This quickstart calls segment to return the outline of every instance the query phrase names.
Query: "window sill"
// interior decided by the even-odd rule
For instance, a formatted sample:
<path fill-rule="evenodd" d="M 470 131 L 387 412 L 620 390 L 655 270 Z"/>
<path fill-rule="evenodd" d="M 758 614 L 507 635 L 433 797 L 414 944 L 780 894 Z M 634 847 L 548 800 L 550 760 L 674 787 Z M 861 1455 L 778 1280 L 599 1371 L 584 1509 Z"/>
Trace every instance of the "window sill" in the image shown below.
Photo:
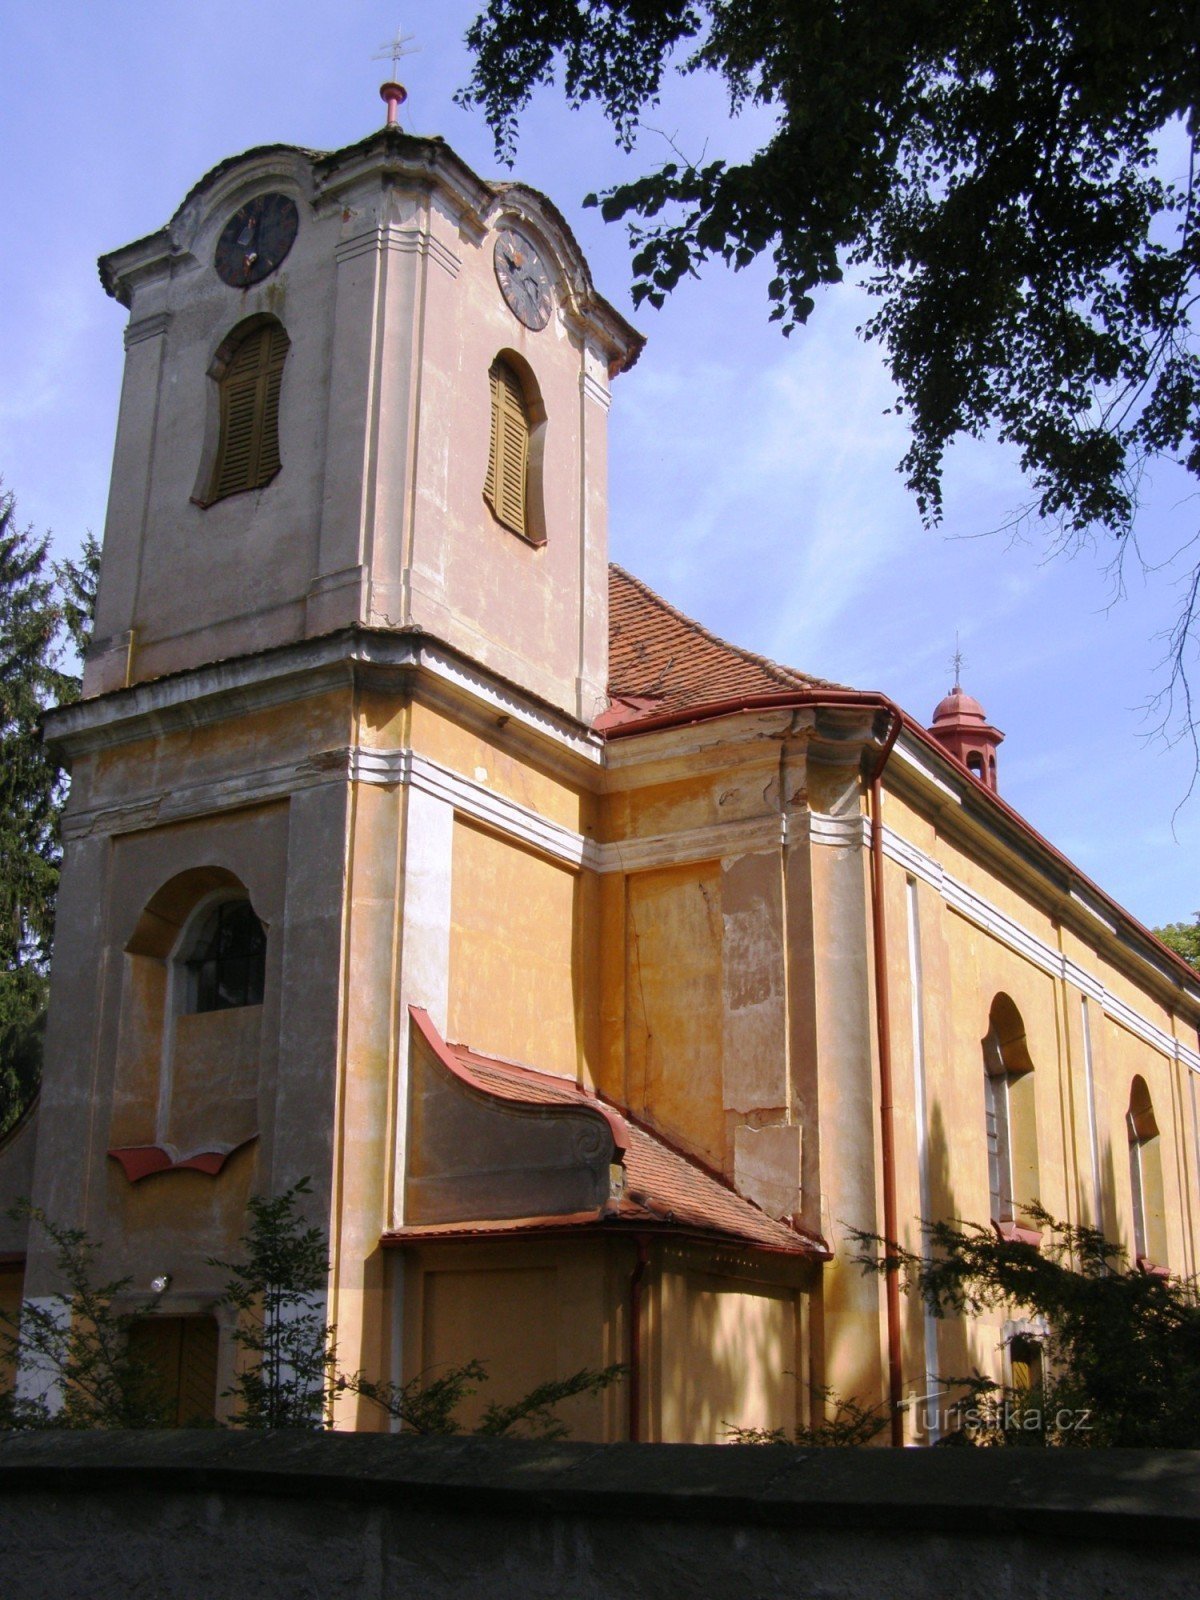
<path fill-rule="evenodd" d="M 1155 1263 L 1149 1258 L 1145 1256 L 1138 1256 L 1135 1262 L 1139 1271 L 1146 1275 L 1165 1279 L 1170 1277 L 1169 1268 Z"/>
<path fill-rule="evenodd" d="M 1042 1231 L 1038 1229 L 1026 1228 L 1010 1220 L 1001 1221 L 993 1219 L 993 1227 L 1000 1238 L 1010 1242 L 1027 1244 L 1039 1250 L 1042 1239 Z"/>
<path fill-rule="evenodd" d="M 494 527 L 514 537 L 534 549 L 539 550 L 545 547 L 548 541 L 546 533 L 536 534 L 514 526 L 499 515 L 485 492 L 482 498 Z"/>

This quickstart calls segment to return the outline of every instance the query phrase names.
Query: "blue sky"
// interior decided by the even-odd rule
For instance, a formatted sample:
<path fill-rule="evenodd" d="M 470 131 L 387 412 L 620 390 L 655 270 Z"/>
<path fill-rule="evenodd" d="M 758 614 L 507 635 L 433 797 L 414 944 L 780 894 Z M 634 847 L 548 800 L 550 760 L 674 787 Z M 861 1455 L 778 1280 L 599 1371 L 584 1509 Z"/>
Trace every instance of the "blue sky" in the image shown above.
<path fill-rule="evenodd" d="M 1189 487 L 1160 472 L 1140 534 L 1143 559 L 1126 561 L 1124 597 L 1116 601 L 1110 546 L 1054 557 L 1036 527 L 1017 540 L 1001 532 L 1025 498 L 1011 459 L 996 445 L 960 444 L 952 451 L 944 528 L 925 531 L 895 469 L 906 441 L 877 352 L 854 337 L 869 302 L 853 285 L 824 295 L 808 328 L 785 340 L 767 320 L 766 267 L 733 275 L 717 264 L 679 288 L 661 311 L 631 311 L 626 236 L 580 204 L 585 194 L 666 158 L 668 134 L 687 154 L 736 155 L 754 147 L 766 125 L 759 113 L 730 124 L 719 84 L 697 77 L 674 81 L 633 158 L 622 157 L 598 113 L 570 113 L 558 92 L 540 94 L 526 119 L 515 174 L 551 195 L 574 227 L 600 288 L 649 338 L 639 365 L 615 384 L 610 453 L 611 555 L 719 633 L 805 670 L 891 695 L 924 721 L 950 683 L 956 629 L 966 658 L 964 682 L 1008 736 L 999 756 L 1004 796 L 1128 909 L 1151 924 L 1188 918 L 1200 907 L 1200 796 L 1175 813 L 1191 779 L 1191 751 L 1154 740 L 1142 707 L 1157 685 L 1180 574 L 1164 562 L 1196 525 Z M 66 552 L 103 523 L 121 369 L 124 312 L 98 286 L 95 257 L 163 224 L 197 178 L 224 156 L 267 141 L 336 149 L 383 121 L 373 51 L 403 23 L 421 49 L 403 63 L 409 130 L 441 134 L 483 175 L 499 172 L 482 119 L 452 105 L 469 69 L 460 38 L 476 8 L 471 0 L 413 0 L 400 11 L 374 0 L 127 1 L 117 6 L 11 0 L 0 8 L 0 53 L 6 62 L 0 195 L 7 224 L 0 264 L 0 471 L 28 519 Z"/>

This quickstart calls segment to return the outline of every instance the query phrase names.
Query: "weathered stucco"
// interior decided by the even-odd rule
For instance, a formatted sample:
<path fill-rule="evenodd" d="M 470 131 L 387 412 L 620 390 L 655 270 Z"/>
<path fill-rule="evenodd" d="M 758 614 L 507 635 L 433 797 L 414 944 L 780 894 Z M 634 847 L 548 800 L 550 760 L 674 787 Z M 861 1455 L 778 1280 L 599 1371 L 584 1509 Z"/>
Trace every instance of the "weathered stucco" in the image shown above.
<path fill-rule="evenodd" d="M 0 1189 L 103 1241 L 102 1271 L 132 1276 L 127 1309 L 145 1309 L 151 1277 L 169 1275 L 162 1315 L 209 1313 L 246 1224 L 247 1197 L 311 1179 L 304 1213 L 330 1236 L 329 1311 L 343 1369 L 402 1383 L 445 1363 L 489 1361 L 499 1401 L 582 1367 L 639 1359 L 633 1420 L 626 1385 L 574 1402 L 564 1415 L 580 1436 L 715 1441 L 731 1426 L 791 1427 L 818 1416 L 824 1388 L 871 1406 L 884 1398 L 886 1333 L 880 1282 L 859 1270 L 853 1232 L 882 1230 L 880 981 L 888 984 L 898 1230 L 915 1247 L 922 1216 L 989 1219 L 984 1067 L 1005 1048 L 1016 1199 L 1104 1227 L 1133 1249 L 1128 1113 L 1135 1078 L 1153 1109 L 1144 1183 L 1151 1264 L 1196 1271 L 1200 987 L 945 756 L 904 730 L 882 773 L 882 817 L 869 803 L 891 712 L 811 691 L 604 739 L 591 726 L 604 691 L 607 638 L 604 435 L 610 371 L 636 351 L 637 338 L 599 298 L 557 212 L 527 190 L 483 184 L 440 144 L 383 136 L 328 159 L 282 149 L 253 153 L 210 174 L 166 231 L 109 258 L 105 272 L 132 312 L 97 621 L 84 701 L 50 716 L 48 733 L 72 768 L 43 1093 L 35 1116 L 0 1148 Z M 630 1236 L 588 1230 L 412 1240 L 406 1224 L 543 1223 L 580 1199 L 541 1122 L 449 1092 L 413 1041 L 412 1007 L 446 1040 L 592 1089 L 776 1218 L 796 1224 L 776 1253 L 664 1208 Z M 281 471 L 270 486 L 201 508 L 190 500 L 213 442 L 211 359 L 235 321 L 265 310 L 287 326 Z M 487 511 L 488 367 L 502 350 L 535 382 L 547 415 L 541 471 L 542 545 L 514 536 Z M 263 1003 L 199 1015 L 179 1003 L 189 938 L 207 904 L 244 894 L 267 932 Z M 243 296 L 216 280 L 212 243 L 240 200 L 272 187 L 297 198 L 301 231 L 282 270 Z M 904 1391 L 923 1394 L 929 1371 L 1005 1369 L 1000 1318 L 932 1326 L 906 1301 L 901 1356 Z M 496 227 L 517 216 L 552 265 L 555 312 L 542 332 L 524 330 L 499 297 L 490 255 Z M 3 1224 L 4 1296 L 47 1295 L 58 1287 L 44 1237 Z M 221 1158 L 218 1171 L 173 1167 L 135 1181 L 110 1152 L 130 1149 Z M 338 1426 L 380 1429 L 381 1413 L 342 1393 Z M 221 1324 L 221 1387 L 233 1371 L 229 1318 Z M 871 839 L 882 842 L 881 901 L 875 906 Z M 915 1412 L 905 1437 L 929 1437 Z"/>

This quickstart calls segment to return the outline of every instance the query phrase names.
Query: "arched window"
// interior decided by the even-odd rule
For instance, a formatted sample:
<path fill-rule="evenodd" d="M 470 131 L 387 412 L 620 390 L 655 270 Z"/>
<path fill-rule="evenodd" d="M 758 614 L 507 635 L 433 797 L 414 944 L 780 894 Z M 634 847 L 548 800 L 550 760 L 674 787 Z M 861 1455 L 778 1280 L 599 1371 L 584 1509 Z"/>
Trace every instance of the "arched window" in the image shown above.
<path fill-rule="evenodd" d="M 1022 1392 L 1040 1388 L 1042 1381 L 1042 1347 L 1038 1340 L 1018 1335 L 1009 1342 L 1010 1370 L 1012 1387 Z"/>
<path fill-rule="evenodd" d="M 491 392 L 491 423 L 485 495 L 497 520 L 512 531 L 528 537 L 528 502 L 527 491 L 532 425 L 523 387 L 515 371 L 507 361 L 497 358 L 489 372 Z"/>
<path fill-rule="evenodd" d="M 286 331 L 274 317 L 254 318 L 251 324 L 233 332 L 218 354 L 210 373 L 218 385 L 219 435 L 211 477 L 200 503 L 208 505 L 233 494 L 266 486 L 280 469 L 279 412 L 283 370 L 290 344 Z"/>
<path fill-rule="evenodd" d="M 985 1073 L 985 1111 L 991 1218 L 998 1223 L 1012 1216 L 1012 1186 L 1007 1086 L 1007 1078 L 1003 1071 Z"/>
<path fill-rule="evenodd" d="M 184 1011 L 207 1012 L 263 1003 L 266 943 L 265 931 L 247 899 L 227 899 L 218 903 L 205 918 L 195 945 L 185 961 L 188 978 Z"/>
<path fill-rule="evenodd" d="M 1133 1079 L 1127 1117 L 1134 1248 L 1135 1259 L 1144 1266 L 1166 1267 L 1167 1258 L 1164 1195 L 1159 1131 L 1148 1086 L 1140 1075 Z"/>
<path fill-rule="evenodd" d="M 126 945 L 119 1027 L 117 1073 L 108 1143 L 112 1150 L 176 1147 L 176 1151 L 229 1153 L 259 1131 L 259 1066 L 263 1051 L 265 980 L 268 935 L 249 898 L 247 886 L 224 866 L 206 865 L 185 869 L 163 884 L 146 903 Z"/>
<path fill-rule="evenodd" d="M 996 995 L 989 1012 L 989 1030 L 983 1041 L 986 1143 L 992 1220 L 1005 1231 L 1016 1229 L 1022 1208 L 1038 1198 L 1039 1181 L 1033 1063 L 1027 1045 L 1023 1020 L 1017 1007 L 1005 993 Z"/>

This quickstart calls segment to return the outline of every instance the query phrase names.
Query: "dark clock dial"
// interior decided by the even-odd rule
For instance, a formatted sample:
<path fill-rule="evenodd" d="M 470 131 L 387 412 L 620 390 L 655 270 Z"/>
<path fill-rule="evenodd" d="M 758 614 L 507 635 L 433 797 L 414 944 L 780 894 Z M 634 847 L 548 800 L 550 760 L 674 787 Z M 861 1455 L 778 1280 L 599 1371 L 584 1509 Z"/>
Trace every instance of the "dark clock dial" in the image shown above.
<path fill-rule="evenodd" d="M 543 329 L 549 321 L 552 308 L 549 271 L 532 243 L 514 228 L 506 228 L 498 234 L 494 249 L 494 264 L 498 283 L 509 307 L 524 325 L 534 331 Z"/>
<path fill-rule="evenodd" d="M 215 253 L 215 268 L 222 280 L 233 287 L 246 288 L 264 279 L 280 265 L 290 250 L 298 231 L 298 213 L 295 203 L 287 196 L 275 192 L 255 196 L 231 216 L 221 233 Z"/>

